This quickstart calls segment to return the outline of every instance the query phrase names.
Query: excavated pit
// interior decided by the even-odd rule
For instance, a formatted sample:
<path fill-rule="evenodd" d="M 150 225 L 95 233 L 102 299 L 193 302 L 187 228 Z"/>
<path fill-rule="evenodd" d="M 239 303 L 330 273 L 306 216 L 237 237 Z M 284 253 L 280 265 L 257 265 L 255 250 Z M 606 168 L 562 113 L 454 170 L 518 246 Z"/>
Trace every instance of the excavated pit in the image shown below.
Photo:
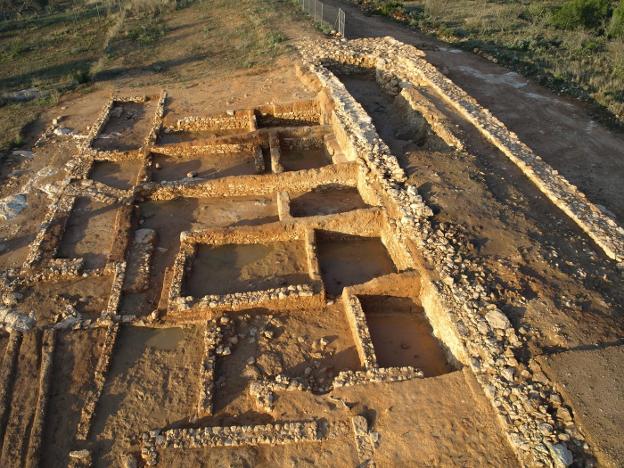
<path fill-rule="evenodd" d="M 194 178 L 213 179 L 223 177 L 255 174 L 257 171 L 253 154 L 244 153 L 224 154 L 210 154 L 194 157 L 180 157 L 157 154 L 152 154 L 152 167 L 151 176 L 152 180 L 156 182 L 180 180 L 187 178 Z"/>
<path fill-rule="evenodd" d="M 56 350 L 53 366 L 62 379 L 54 379 L 50 391 L 47 439 L 42 456 L 50 466 L 67 466 L 69 462 L 69 453 L 74 445 L 74 433 L 79 421 L 82 408 L 86 400 L 89 391 L 93 385 L 93 376 L 101 349 L 104 335 L 104 331 L 99 329 L 80 331 L 63 331 L 56 336 Z"/>
<path fill-rule="evenodd" d="M 99 268 L 105 265 L 111 244 L 114 238 L 112 227 L 115 223 L 117 206 L 103 203 L 87 197 L 79 197 L 75 202 L 61 238 L 57 258 L 83 258 L 87 267 L 92 268 Z"/>
<path fill-rule="evenodd" d="M 422 115 L 418 112 L 412 109 L 402 96 L 395 90 L 391 92 L 380 85 L 375 76 L 374 71 L 357 67 L 351 67 L 348 74 L 339 68 L 333 67 L 336 75 L 350 93 L 363 107 L 371 118 L 379 135 L 397 158 L 401 167 L 408 172 L 412 172 L 409 152 L 425 152 L 431 157 L 436 157 L 441 153 L 449 153 L 451 149 L 434 131 Z"/>
<path fill-rule="evenodd" d="M 218 246 L 199 245 L 189 273 L 184 285 L 184 294 L 196 297 L 212 294 L 222 294 L 261 290 L 308 282 L 307 263 L 304 247 L 301 242 L 276 242 L 267 244 L 234 244 Z"/>
<path fill-rule="evenodd" d="M 106 151 L 129 151 L 139 149 L 142 145 L 152 123 L 151 121 L 155 105 L 152 100 L 144 102 L 114 102 L 107 121 L 100 133 L 95 140 L 93 145 L 96 149 Z"/>
<path fill-rule="evenodd" d="M 278 221 L 277 208 L 273 197 L 251 196 L 250 197 L 212 198 L 190 198 L 182 197 L 164 201 L 147 201 L 141 204 L 135 215 L 137 228 L 154 230 L 156 234 L 156 242 L 150 264 L 149 286 L 145 292 L 123 294 L 122 309 L 127 314 L 144 314 L 150 312 L 157 306 L 160 299 L 166 270 L 172 266 L 179 247 L 180 233 L 187 231 L 218 227 L 254 225 Z"/>
<path fill-rule="evenodd" d="M 421 369 L 426 377 L 438 376 L 453 371 L 447 360 L 445 352 L 433 335 L 433 331 L 422 306 L 409 297 L 402 297 L 375 295 L 359 295 L 371 336 L 378 362 L 381 367 L 412 366 Z"/>
<path fill-rule="evenodd" d="M 117 338 L 115 354 L 93 422 L 92 435 L 87 439 L 97 456 L 97 466 L 114 466 L 124 454 L 132 450 L 132 439 L 136 436 L 136 427 L 182 427 L 189 424 L 193 416 L 192 408 L 196 405 L 196 392 L 202 349 L 201 329 L 195 328 L 184 328 L 153 329 L 142 327 L 124 327 Z"/>
<path fill-rule="evenodd" d="M 354 187 L 335 185 L 320 186 L 309 192 L 292 197 L 290 201 L 290 209 L 292 217 L 301 217 L 336 214 L 370 207 L 362 199 L 358 189 Z"/>
<path fill-rule="evenodd" d="M 289 139 L 282 139 L 281 152 L 281 156 L 280 161 L 285 171 L 294 171 L 319 168 L 331 164 L 332 160 L 321 140 L 315 140 L 300 142 L 295 142 Z"/>
<path fill-rule="evenodd" d="M 73 281 L 43 282 L 32 285 L 23 292 L 22 305 L 32 310 L 38 323 L 45 325 L 53 324 L 65 321 L 79 321 L 85 319 L 97 319 L 105 309 L 107 304 L 107 299 L 111 289 L 112 279 L 108 274 L 104 276 L 88 276 Z"/>
<path fill-rule="evenodd" d="M 386 248 L 379 238 L 374 238 L 342 235 L 330 232 L 317 233 L 319 261 L 323 280 L 328 295 L 335 296 L 340 295 L 344 287 L 366 282 L 377 277 L 396 272 L 396 268 Z"/>
<path fill-rule="evenodd" d="M 112 187 L 124 190 L 130 189 L 136 184 L 138 176 L 144 163 L 140 160 L 135 160 L 117 161 L 95 161 L 92 167 L 89 177 L 93 180 L 106 184 Z"/>
<path fill-rule="evenodd" d="M 252 418 L 253 423 L 258 424 L 269 422 L 266 416 L 258 413 L 256 404 L 249 396 L 249 384 L 260 379 L 271 379 L 281 374 L 291 378 L 305 379 L 316 387 L 331 381 L 340 371 L 358 370 L 360 366 L 349 327 L 340 303 L 322 308 L 305 311 L 289 310 L 274 315 L 264 310 L 252 310 L 245 314 L 230 314 L 226 334 L 222 340 L 224 347 L 232 348 L 231 354 L 218 357 L 216 368 L 216 386 L 213 421 L 226 424 L 235 421 L 231 414 L 244 414 L 246 419 Z"/>

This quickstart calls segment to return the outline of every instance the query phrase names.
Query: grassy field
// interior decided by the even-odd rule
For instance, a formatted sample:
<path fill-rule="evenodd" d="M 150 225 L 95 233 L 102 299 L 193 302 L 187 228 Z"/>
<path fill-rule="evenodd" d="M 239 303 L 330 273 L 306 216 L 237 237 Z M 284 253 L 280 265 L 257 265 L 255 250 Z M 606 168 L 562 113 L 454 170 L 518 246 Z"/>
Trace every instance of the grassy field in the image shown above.
<path fill-rule="evenodd" d="M 624 0 L 424 0 L 416 1 L 352 0 L 370 11 L 384 14 L 439 38 L 459 48 L 472 51 L 490 60 L 504 65 L 555 90 L 592 103 L 598 117 L 605 122 L 621 127 L 624 123 Z"/>
<path fill-rule="evenodd" d="M 212 73 L 243 68 L 261 67 L 269 64 L 278 56 L 288 51 L 287 36 L 281 30 L 294 11 L 288 7 L 289 0 L 133 0 L 125 1 L 49 0 L 47 8 L 31 8 L 0 21 L 0 154 L 22 143 L 25 129 L 48 107 L 57 103 L 60 96 L 69 92 L 88 92 L 95 86 L 122 83 L 126 86 L 141 86 L 193 80 Z"/>

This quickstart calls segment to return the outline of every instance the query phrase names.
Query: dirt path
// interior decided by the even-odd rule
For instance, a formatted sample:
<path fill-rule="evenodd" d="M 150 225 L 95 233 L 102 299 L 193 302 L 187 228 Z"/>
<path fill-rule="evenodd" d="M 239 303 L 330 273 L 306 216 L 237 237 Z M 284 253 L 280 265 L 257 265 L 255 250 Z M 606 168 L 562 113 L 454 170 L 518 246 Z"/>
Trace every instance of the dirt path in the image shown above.
<path fill-rule="evenodd" d="M 624 193 L 621 189 L 621 178 L 624 173 L 624 136 L 610 131 L 594 120 L 581 102 L 561 97 L 513 72 L 470 53 L 451 48 L 444 43 L 419 32 L 409 29 L 381 16 L 365 16 L 359 9 L 341 0 L 325 0 L 327 17 L 334 17 L 338 6 L 346 12 L 346 38 L 390 36 L 424 50 L 429 61 L 487 108 L 532 149 L 582 191 L 595 203 L 603 206 L 613 213 L 620 224 L 624 223 Z"/>

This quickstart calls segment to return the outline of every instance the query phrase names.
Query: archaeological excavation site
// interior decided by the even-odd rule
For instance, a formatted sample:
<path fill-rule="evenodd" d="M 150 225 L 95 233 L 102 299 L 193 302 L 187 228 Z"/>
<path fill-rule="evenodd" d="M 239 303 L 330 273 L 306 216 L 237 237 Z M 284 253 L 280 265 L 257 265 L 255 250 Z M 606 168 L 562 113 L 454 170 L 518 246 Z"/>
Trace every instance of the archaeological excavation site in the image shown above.
<path fill-rule="evenodd" d="M 270 104 L 245 103 L 217 108 L 194 102 L 194 93 L 179 88 L 114 90 L 85 106 L 86 96 L 72 104 L 42 132 L 32 151 L 59 165 L 54 175 L 42 163 L 38 181 L 41 203 L 19 215 L 20 230 L 1 253 L 0 466 L 90 467 L 293 466 L 353 467 L 432 466 L 613 466 L 621 453 L 607 447 L 591 412 L 577 402 L 575 357 L 566 367 L 564 351 L 597 338 L 617 342 L 624 326 L 611 312 L 623 304 L 624 233 L 612 216 L 533 151 L 489 111 L 427 61 L 421 50 L 389 38 L 350 40 L 330 39 L 297 42 L 296 60 L 276 71 L 284 81 Z M 242 84 L 231 93 L 250 93 Z"/>

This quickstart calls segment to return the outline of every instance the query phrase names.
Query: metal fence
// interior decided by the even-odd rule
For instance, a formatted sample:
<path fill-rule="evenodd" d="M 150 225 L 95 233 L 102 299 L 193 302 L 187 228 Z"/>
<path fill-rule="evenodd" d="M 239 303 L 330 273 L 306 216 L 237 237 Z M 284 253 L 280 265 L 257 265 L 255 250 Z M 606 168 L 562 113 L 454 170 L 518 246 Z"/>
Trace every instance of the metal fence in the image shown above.
<path fill-rule="evenodd" d="M 345 37 L 345 22 L 346 18 L 345 13 L 341 8 L 330 7 L 332 6 L 326 7 L 322 1 L 316 0 L 301 0 L 301 6 L 303 11 L 313 18 L 314 21 L 322 24 L 338 32 L 343 37 Z"/>

